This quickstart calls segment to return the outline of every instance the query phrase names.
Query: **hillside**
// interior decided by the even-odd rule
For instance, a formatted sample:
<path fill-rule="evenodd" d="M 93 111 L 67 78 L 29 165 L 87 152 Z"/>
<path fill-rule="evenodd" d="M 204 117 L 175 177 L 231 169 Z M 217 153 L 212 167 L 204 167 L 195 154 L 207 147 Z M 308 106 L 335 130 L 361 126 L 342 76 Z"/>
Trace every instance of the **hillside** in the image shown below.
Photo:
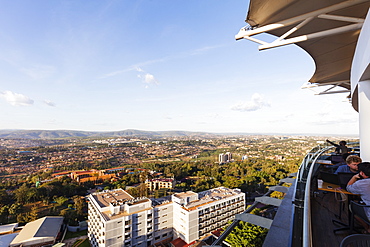
<path fill-rule="evenodd" d="M 127 130 L 107 132 L 80 131 L 68 130 L 0 130 L 0 138 L 11 138 L 34 139 L 53 139 L 64 138 L 87 137 L 130 137 L 128 136 L 137 137 L 143 137 L 152 138 L 157 137 L 184 136 L 182 137 L 191 136 L 205 136 L 209 137 L 218 135 L 204 132 L 175 131 L 146 131 L 131 129 L 127 129 Z"/>

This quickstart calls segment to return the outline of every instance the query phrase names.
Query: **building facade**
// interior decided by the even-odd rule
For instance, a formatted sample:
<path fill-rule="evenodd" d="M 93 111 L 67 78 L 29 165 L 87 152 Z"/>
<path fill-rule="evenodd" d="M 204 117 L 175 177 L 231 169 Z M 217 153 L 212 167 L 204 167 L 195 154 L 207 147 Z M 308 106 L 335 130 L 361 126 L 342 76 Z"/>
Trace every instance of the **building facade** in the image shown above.
<path fill-rule="evenodd" d="M 229 152 L 225 152 L 227 153 L 223 153 L 219 154 L 219 163 L 221 164 L 230 162 L 232 159 L 232 154 Z"/>
<path fill-rule="evenodd" d="M 175 185 L 175 180 L 171 178 L 165 178 L 163 179 L 149 179 L 145 181 L 145 183 L 147 187 L 150 191 L 158 190 L 164 188 L 169 189 L 173 189 Z"/>
<path fill-rule="evenodd" d="M 174 194 L 171 198 L 149 199 L 145 197 L 138 198 L 134 198 L 121 189 L 100 192 L 89 195 L 88 222 L 88 235 L 91 245 L 95 247 L 112 246 L 135 246 L 139 247 L 150 246 L 162 242 L 169 242 L 174 239 L 181 238 L 187 243 L 194 241 L 214 230 L 226 225 L 228 221 L 233 219 L 235 214 L 243 212 L 245 208 L 245 195 L 239 189 L 230 189 L 222 187 L 198 193 L 192 192 L 191 191 Z"/>
<path fill-rule="evenodd" d="M 168 201 L 152 201 L 146 197 L 134 198 L 125 191 L 121 189 L 115 189 L 117 190 L 105 191 L 88 195 L 89 200 L 88 211 L 88 235 L 91 245 L 96 247 L 109 246 L 115 247 L 116 246 L 150 246 L 156 243 L 172 239 L 172 220 L 173 216 L 172 211 L 172 204 Z"/>
<path fill-rule="evenodd" d="M 242 213 L 245 209 L 245 194 L 238 189 L 231 189 L 223 187 L 216 188 L 197 193 L 189 191 L 172 195 L 173 206 L 175 219 L 174 220 L 174 239 L 179 238 L 183 239 L 186 243 L 190 243 L 206 235 L 215 230 L 226 226 L 229 220 L 233 220 L 236 214 Z"/>

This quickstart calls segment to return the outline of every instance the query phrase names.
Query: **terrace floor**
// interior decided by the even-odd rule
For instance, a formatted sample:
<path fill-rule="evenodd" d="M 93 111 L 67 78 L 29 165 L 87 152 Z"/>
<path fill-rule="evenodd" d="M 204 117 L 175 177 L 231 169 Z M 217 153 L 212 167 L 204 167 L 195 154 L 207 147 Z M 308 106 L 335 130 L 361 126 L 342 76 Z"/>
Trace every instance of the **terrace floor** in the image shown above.
<path fill-rule="evenodd" d="M 338 217 L 340 210 L 340 194 L 332 193 L 331 192 L 317 191 L 314 196 L 311 200 L 311 207 L 312 213 L 311 217 L 313 242 L 313 246 L 328 247 L 335 247 L 340 246 L 340 242 L 347 236 L 351 234 L 349 230 L 344 230 L 334 233 L 333 230 L 343 226 L 336 224 L 331 221 L 334 219 L 340 221 L 348 225 L 348 200 L 344 202 L 344 206 L 340 220 Z"/>

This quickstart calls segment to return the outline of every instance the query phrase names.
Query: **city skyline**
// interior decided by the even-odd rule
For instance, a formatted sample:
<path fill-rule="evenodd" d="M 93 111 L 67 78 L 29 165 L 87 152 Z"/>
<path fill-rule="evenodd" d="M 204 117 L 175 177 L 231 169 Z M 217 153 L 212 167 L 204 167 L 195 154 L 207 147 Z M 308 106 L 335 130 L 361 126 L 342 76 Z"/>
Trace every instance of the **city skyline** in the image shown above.
<path fill-rule="evenodd" d="M 313 91 L 301 88 L 310 78 L 314 71 L 314 64 L 311 57 L 298 47 L 293 45 L 260 52 L 257 44 L 245 40 L 235 41 L 234 36 L 244 24 L 249 1 L 234 0 L 226 2 L 198 1 L 175 2 L 171 1 L 90 1 L 88 5 L 82 1 L 55 1 L 49 2 L 37 1 L 2 2 L 2 12 L 0 18 L 1 51 L 0 70 L 0 106 L 2 110 L 0 129 L 79 130 L 88 131 L 118 131 L 128 129 L 136 129 L 154 131 L 177 130 L 222 133 L 264 133 L 358 134 L 358 116 L 347 99 L 347 94 L 315 96 Z"/>

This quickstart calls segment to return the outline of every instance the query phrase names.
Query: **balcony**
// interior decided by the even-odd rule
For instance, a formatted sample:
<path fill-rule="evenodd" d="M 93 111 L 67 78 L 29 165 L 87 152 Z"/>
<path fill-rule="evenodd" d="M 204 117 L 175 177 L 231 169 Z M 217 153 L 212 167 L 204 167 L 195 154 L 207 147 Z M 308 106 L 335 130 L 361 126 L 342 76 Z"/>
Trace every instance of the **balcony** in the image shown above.
<path fill-rule="evenodd" d="M 289 181 L 293 184 L 286 193 L 284 198 L 279 205 L 277 213 L 271 222 L 260 220 L 261 226 L 269 228 L 268 234 L 264 242 L 264 247 L 275 246 L 305 247 L 316 246 L 339 246 L 344 237 L 349 235 L 350 231 L 341 231 L 334 233 L 333 230 L 341 226 L 332 223 L 332 219 L 337 219 L 339 211 L 339 203 L 334 193 L 327 193 L 317 190 L 317 177 L 322 165 L 319 161 L 324 159 L 328 159 L 330 153 L 334 151 L 332 147 L 322 147 L 318 146 L 311 150 L 303 160 L 300 166 L 294 182 L 291 178 L 282 179 L 281 183 Z M 230 227 L 211 245 L 217 247 L 231 231 L 232 229 L 244 216 L 241 216 L 234 220 Z M 348 219 L 346 209 L 342 213 L 340 220 L 346 224 Z M 358 143 L 349 143 L 347 146 L 359 152 Z M 254 204 L 240 215 L 246 214 L 253 209 Z M 272 192 L 269 191 L 265 196 Z M 255 224 L 254 222 L 247 221 Z"/>

